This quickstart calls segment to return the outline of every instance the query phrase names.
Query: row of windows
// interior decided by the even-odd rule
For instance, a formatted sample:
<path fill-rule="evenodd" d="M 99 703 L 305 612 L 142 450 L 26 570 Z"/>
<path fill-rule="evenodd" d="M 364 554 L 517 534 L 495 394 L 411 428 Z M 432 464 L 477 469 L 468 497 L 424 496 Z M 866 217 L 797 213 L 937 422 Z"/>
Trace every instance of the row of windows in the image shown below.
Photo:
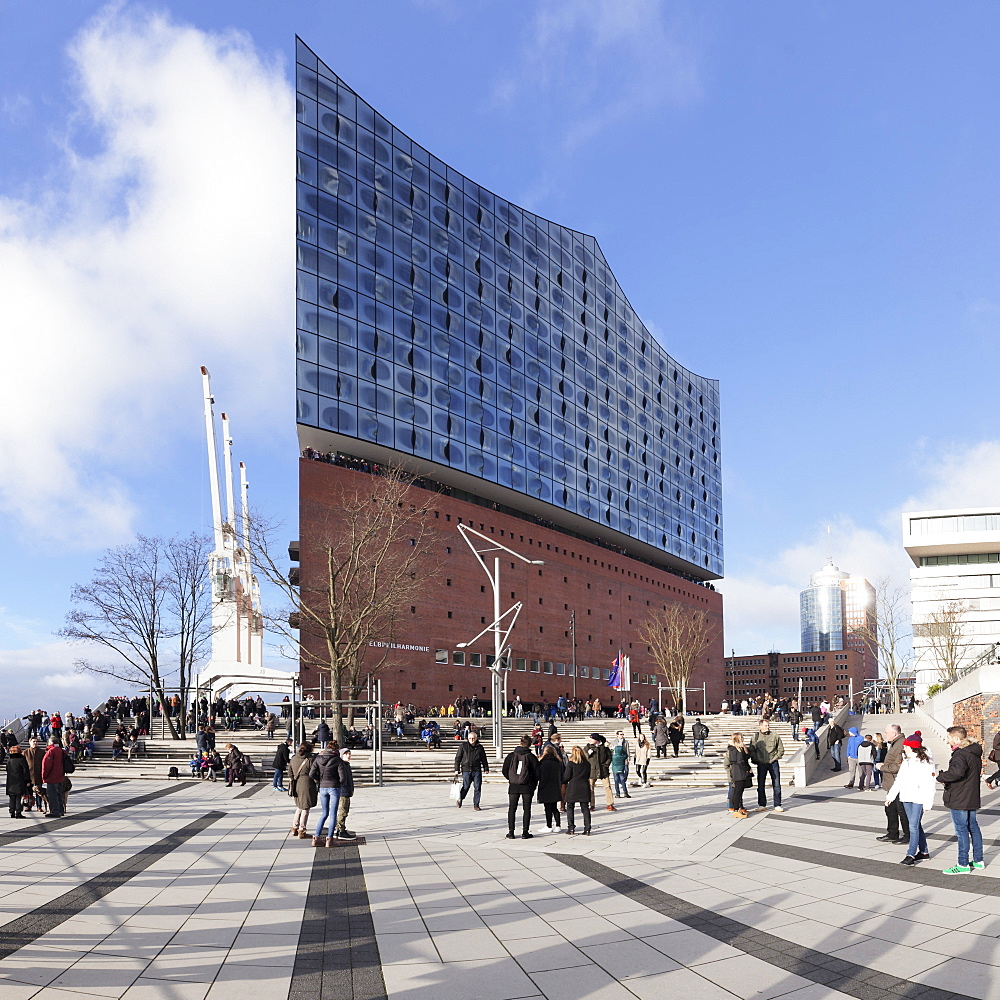
<path fill-rule="evenodd" d="M 607 681 L 611 679 L 611 668 L 591 667 L 587 665 L 578 665 L 524 658 L 514 658 L 514 672 L 526 672 Z M 477 667 L 490 667 L 496 662 L 493 654 L 437 649 L 435 653 L 435 664 Z M 657 675 L 632 671 L 632 679 L 634 683 L 657 685 Z"/>
<path fill-rule="evenodd" d="M 974 553 L 970 554 L 933 556 L 920 556 L 920 566 L 951 566 L 996 563 L 1000 562 L 1000 553 Z"/>
<path fill-rule="evenodd" d="M 1000 531 L 1000 514 L 984 514 L 980 515 L 951 515 L 910 519 L 910 534 L 922 534 L 948 532 L 963 532 Z"/>

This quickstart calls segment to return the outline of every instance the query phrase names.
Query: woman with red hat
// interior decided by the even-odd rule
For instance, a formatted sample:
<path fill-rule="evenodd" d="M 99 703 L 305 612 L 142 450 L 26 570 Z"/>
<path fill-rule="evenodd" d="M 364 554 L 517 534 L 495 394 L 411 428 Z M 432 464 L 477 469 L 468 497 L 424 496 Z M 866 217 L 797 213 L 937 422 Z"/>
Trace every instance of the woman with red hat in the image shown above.
<path fill-rule="evenodd" d="M 907 854 L 900 864 L 911 866 L 929 858 L 926 836 L 922 826 L 922 815 L 933 807 L 936 786 L 934 763 L 924 746 L 921 735 L 917 733 L 903 740 L 903 757 L 899 770 L 886 798 L 886 805 L 897 799 L 902 803 L 909 825 L 910 834 Z"/>

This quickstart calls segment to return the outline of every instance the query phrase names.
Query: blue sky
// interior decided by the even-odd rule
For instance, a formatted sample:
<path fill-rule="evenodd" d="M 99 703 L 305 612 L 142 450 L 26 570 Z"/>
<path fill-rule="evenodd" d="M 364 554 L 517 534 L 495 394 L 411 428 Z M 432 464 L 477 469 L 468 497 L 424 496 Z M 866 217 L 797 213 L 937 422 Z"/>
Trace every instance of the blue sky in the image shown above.
<path fill-rule="evenodd" d="M 27 3 L 0 4 L 0 473 L 0 680 L 19 710 L 42 689 L 68 703 L 109 692 L 73 674 L 74 651 L 54 640 L 73 582 L 85 580 L 101 548 L 143 533 L 185 532 L 206 526 L 208 506 L 197 366 L 207 364 L 251 477 L 253 500 L 294 524 L 296 446 L 292 402 L 292 199 L 291 76 L 295 33 L 390 120 L 458 169 L 534 211 L 595 235 L 638 313 L 683 364 L 722 382 L 727 645 L 741 652 L 798 647 L 797 592 L 824 559 L 829 524 L 835 561 L 854 574 L 906 576 L 897 523 L 901 508 L 994 503 L 1000 486 L 1000 446 L 987 374 L 996 367 L 1000 313 L 997 95 L 996 4 L 766 2 L 739 5 L 629 0 L 339 0 L 335 3 L 234 2 L 105 5 L 78 1 L 48 3 L 44 19 Z"/>

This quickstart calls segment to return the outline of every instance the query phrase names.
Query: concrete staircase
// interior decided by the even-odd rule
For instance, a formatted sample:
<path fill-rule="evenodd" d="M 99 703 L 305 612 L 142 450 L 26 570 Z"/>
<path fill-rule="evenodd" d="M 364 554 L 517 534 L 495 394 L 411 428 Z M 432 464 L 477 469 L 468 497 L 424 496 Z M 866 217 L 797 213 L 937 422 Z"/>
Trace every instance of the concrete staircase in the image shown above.
<path fill-rule="evenodd" d="M 651 758 L 648 778 L 659 788 L 709 788 L 726 786 L 726 776 L 723 762 L 726 744 L 734 730 L 749 738 L 757 729 L 759 717 L 703 716 L 710 731 L 703 757 L 693 756 L 689 731 L 693 717 L 688 719 L 686 736 L 676 759 L 668 745 L 668 758 Z M 386 742 L 383 754 L 383 774 L 385 782 L 441 782 L 451 780 L 458 743 L 452 736 L 453 720 L 444 720 L 441 750 L 429 750 L 418 740 L 415 727 L 408 726 L 405 740 Z M 78 773 L 87 777 L 165 779 L 170 766 L 176 766 L 183 777 L 189 774 L 188 762 L 195 752 L 194 737 L 181 741 L 152 738 L 145 740 L 146 755 L 129 762 L 122 759 L 111 761 L 110 738 L 99 743 L 95 760 L 78 764 Z M 226 742 L 233 742 L 251 757 L 257 769 L 257 780 L 271 778 L 271 762 L 277 742 L 254 730 L 240 730 L 232 733 L 221 731 L 216 735 L 220 753 Z M 634 748 L 631 724 L 612 718 L 557 723 L 565 747 L 584 746 L 590 733 L 599 732 L 611 742 L 620 728 Z M 504 749 L 507 753 L 534 727 L 530 718 L 510 719 L 504 721 Z M 351 759 L 358 783 L 372 780 L 372 752 L 355 750 Z M 476 723 L 488 725 L 483 731 L 483 742 L 492 766 L 486 782 L 503 782 L 499 764 L 495 764 L 489 720 L 477 719 Z M 801 745 L 794 742 L 789 724 L 772 721 L 771 728 L 785 741 L 786 758 Z M 308 721 L 307 734 L 311 736 L 318 719 Z M 629 777 L 630 782 L 637 780 L 632 768 Z M 650 738 L 647 724 L 642 731 Z"/>

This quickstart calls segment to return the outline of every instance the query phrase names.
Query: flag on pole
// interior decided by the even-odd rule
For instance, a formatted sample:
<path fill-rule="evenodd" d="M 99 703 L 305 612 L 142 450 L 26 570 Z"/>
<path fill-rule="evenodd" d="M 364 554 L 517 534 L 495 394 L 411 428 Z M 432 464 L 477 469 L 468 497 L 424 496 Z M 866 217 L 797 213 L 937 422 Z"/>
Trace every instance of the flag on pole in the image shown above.
<path fill-rule="evenodd" d="M 631 660 L 630 656 L 624 656 L 623 677 L 624 681 L 623 690 L 627 692 L 631 692 Z"/>
<path fill-rule="evenodd" d="M 622 665 L 622 657 L 620 651 L 612 663 L 611 676 L 606 686 L 618 689 L 621 685 Z"/>

